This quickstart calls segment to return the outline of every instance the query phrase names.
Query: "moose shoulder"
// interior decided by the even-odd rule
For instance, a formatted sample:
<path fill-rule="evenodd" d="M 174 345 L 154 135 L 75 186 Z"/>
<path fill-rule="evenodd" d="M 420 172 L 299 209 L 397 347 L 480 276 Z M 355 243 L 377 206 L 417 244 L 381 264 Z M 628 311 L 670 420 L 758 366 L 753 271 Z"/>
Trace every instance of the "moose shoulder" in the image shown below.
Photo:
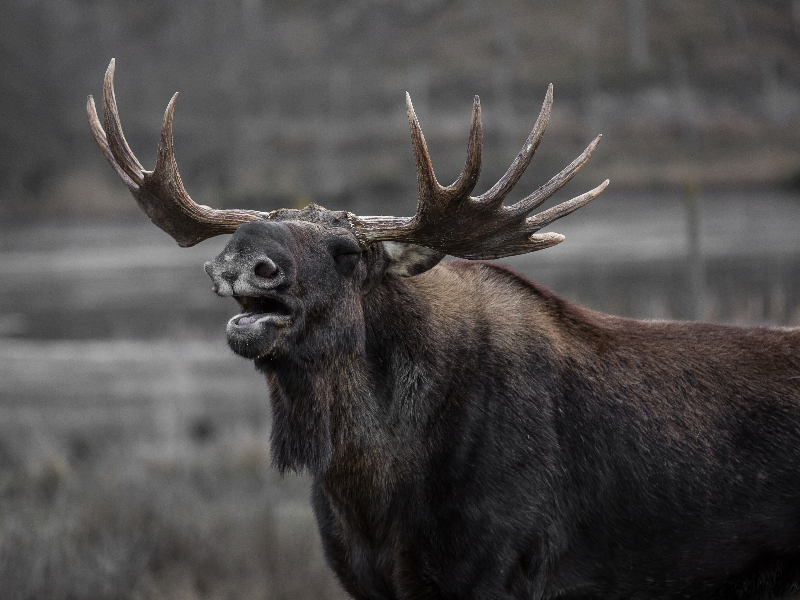
<path fill-rule="evenodd" d="M 578 172 L 599 140 L 537 191 L 509 207 L 502 203 L 532 158 L 546 127 L 553 96 L 549 88 L 539 119 L 507 174 L 485 194 L 472 198 L 481 158 L 480 103 L 475 99 L 465 171 L 451 187 L 438 185 L 411 102 L 407 102 L 421 197 L 415 217 L 361 217 L 312 205 L 303 210 L 219 211 L 192 203 L 180 180 L 172 151 L 171 127 L 174 99 L 167 108 L 155 170 L 145 172 L 124 141 L 114 99 L 112 62 L 106 75 L 102 125 L 89 98 L 89 120 L 98 145 L 149 217 L 184 246 L 225 232 L 233 234 L 225 249 L 205 266 L 218 294 L 235 298 L 242 309 L 226 325 L 230 347 L 266 374 L 273 411 L 272 455 L 279 470 L 309 470 L 314 480 L 312 499 L 328 561 L 354 598 L 526 598 L 538 599 L 777 598 L 800 590 L 800 330 L 627 320 L 582 309 L 506 268 L 479 260 L 440 261 L 446 253 L 468 259 L 488 259 L 542 249 L 560 242 L 563 236 L 538 230 L 599 196 L 607 184 L 542 212 L 527 216 Z"/>

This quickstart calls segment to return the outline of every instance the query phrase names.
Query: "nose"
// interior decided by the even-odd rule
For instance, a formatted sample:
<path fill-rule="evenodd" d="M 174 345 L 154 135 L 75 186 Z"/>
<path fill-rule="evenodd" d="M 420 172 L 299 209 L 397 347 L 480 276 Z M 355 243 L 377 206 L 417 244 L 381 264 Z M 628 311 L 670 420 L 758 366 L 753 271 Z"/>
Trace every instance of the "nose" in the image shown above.
<path fill-rule="evenodd" d="M 279 286 L 284 278 L 281 274 L 281 270 L 272 259 L 265 255 L 246 257 L 235 255 L 227 256 L 223 254 L 213 260 L 206 262 L 204 266 L 205 270 L 213 282 L 212 291 L 221 296 L 239 295 L 240 296 L 257 295 L 261 292 Z"/>
<path fill-rule="evenodd" d="M 278 268 L 272 260 L 268 258 L 263 258 L 255 264 L 253 270 L 254 274 L 261 278 L 268 279 L 273 277 L 278 273 Z"/>

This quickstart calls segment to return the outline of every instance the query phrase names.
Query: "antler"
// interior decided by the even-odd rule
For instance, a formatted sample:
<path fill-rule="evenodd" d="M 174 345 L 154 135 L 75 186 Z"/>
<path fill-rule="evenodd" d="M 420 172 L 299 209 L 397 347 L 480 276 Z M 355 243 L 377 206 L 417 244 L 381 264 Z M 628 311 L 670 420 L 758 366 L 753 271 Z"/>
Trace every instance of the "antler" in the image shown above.
<path fill-rule="evenodd" d="M 482 135 L 479 97 L 475 97 L 466 163 L 461 174 L 454 184 L 445 188 L 437 182 L 423 135 L 408 94 L 406 100 L 418 177 L 419 200 L 415 217 L 359 217 L 350 213 L 344 213 L 363 247 L 378 241 L 399 241 L 417 244 L 459 257 L 473 259 L 492 259 L 544 249 L 563 241 L 564 236 L 556 233 L 536 233 L 539 229 L 585 205 L 605 190 L 608 180 L 592 190 L 533 216 L 526 216 L 567 183 L 588 160 L 600 140 L 600 135 L 572 163 L 529 196 L 509 207 L 503 206 L 504 199 L 518 181 L 531 160 L 548 124 L 552 102 L 552 85 L 549 85 L 541 112 L 526 142 L 504 176 L 486 193 L 476 197 L 469 196 L 476 184 L 481 166 Z M 153 171 L 146 171 L 130 149 L 123 134 L 116 104 L 113 82 L 115 63 L 113 58 L 106 72 L 103 93 L 103 125 L 99 120 L 92 95 L 88 96 L 87 111 L 91 130 L 100 149 L 152 222 L 173 237 L 180 246 L 187 247 L 214 236 L 234 232 L 242 223 L 286 217 L 299 211 L 275 211 L 268 213 L 250 210 L 217 210 L 193 202 L 183 187 L 174 156 L 172 123 L 177 92 L 169 102 L 163 121 L 156 165 Z"/>
<path fill-rule="evenodd" d="M 526 216 L 567 183 L 588 160 L 600 140 L 600 135 L 571 164 L 526 198 L 509 207 L 503 206 L 503 200 L 522 176 L 541 140 L 549 120 L 552 103 L 552 83 L 548 88 L 541 112 L 527 140 L 504 176 L 488 192 L 476 197 L 470 197 L 478 178 L 481 162 L 482 135 L 479 98 L 475 96 L 466 163 L 461 174 L 454 184 L 445 188 L 437 182 L 423 135 L 408 93 L 406 103 L 418 176 L 419 199 L 416 216 L 410 218 L 388 217 L 352 217 L 351 221 L 356 234 L 364 245 L 379 241 L 401 241 L 425 246 L 447 254 L 470 259 L 493 259 L 540 250 L 561 243 L 565 236 L 555 233 L 536 233 L 539 229 L 585 205 L 602 193 L 609 183 L 608 179 L 592 190 L 533 216 Z"/>
<path fill-rule="evenodd" d="M 145 171 L 129 147 L 122 131 L 115 98 L 113 81 L 115 62 L 113 58 L 106 71 L 103 94 L 103 126 L 99 121 L 92 95 L 87 99 L 87 112 L 91 130 L 98 145 L 108 161 L 129 189 L 138 204 L 154 224 L 170 235 L 183 247 L 191 246 L 213 236 L 233 232 L 243 223 L 270 218 L 268 213 L 248 210 L 216 210 L 204 205 L 198 205 L 191 199 L 183 186 L 175 160 L 172 135 L 172 122 L 177 93 L 171 99 L 165 113 L 161 134 L 156 165 L 153 171 Z"/>

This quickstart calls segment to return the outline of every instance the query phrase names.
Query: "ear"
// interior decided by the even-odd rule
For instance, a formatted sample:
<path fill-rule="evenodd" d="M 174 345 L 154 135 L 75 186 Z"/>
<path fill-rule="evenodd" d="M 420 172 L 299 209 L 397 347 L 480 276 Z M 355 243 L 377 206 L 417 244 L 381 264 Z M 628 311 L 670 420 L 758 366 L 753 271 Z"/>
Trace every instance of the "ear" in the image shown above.
<path fill-rule="evenodd" d="M 432 268 L 444 258 L 445 254 L 426 247 L 408 243 L 385 241 L 383 245 L 386 254 L 390 262 L 386 272 L 395 275 L 403 277 L 411 277 L 422 273 Z"/>

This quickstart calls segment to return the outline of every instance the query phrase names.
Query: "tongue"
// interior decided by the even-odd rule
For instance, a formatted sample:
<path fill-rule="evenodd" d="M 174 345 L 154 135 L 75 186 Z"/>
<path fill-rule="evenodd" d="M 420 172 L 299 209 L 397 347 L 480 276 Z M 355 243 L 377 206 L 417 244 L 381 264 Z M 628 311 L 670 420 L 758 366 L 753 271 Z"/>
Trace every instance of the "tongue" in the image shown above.
<path fill-rule="evenodd" d="M 249 314 L 242 317 L 237 321 L 237 325 L 242 325 L 240 326 L 248 325 L 254 322 L 264 315 L 256 314 Z"/>

